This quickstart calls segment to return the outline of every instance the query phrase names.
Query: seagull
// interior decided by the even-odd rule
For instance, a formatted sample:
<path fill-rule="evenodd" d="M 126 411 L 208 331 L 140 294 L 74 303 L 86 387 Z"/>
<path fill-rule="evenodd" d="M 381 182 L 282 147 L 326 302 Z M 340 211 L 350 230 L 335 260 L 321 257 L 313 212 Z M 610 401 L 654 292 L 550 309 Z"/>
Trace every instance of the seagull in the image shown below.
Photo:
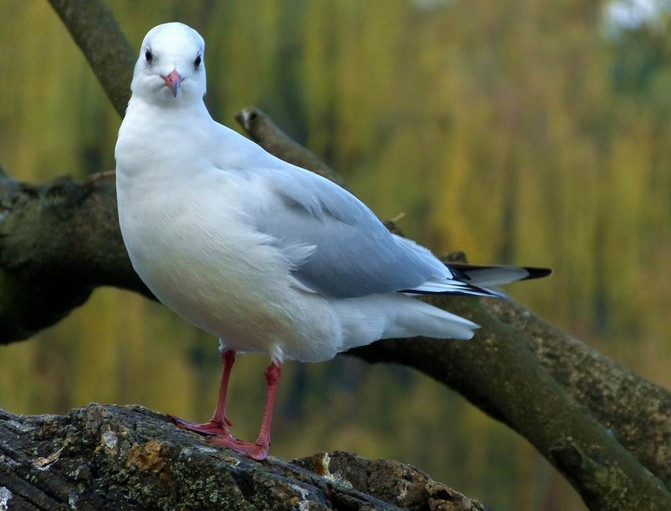
<path fill-rule="evenodd" d="M 222 374 L 216 408 L 210 422 L 198 424 L 174 417 L 180 427 L 209 437 L 214 443 L 260 461 L 268 456 L 273 408 L 284 359 L 315 363 L 332 359 L 337 353 L 387 338 L 421 337 L 469 340 L 479 325 L 416 298 L 424 294 L 503 296 L 489 287 L 550 274 L 548 269 L 504 266 L 445 265 L 426 248 L 389 232 L 368 207 L 347 191 L 327 179 L 276 158 L 245 137 L 213 120 L 203 101 L 206 90 L 203 37 L 187 25 L 173 21 L 151 29 L 142 42 L 131 85 L 132 96 L 120 129 L 115 150 L 118 211 L 122 236 L 135 272 L 163 304 L 197 327 L 219 338 Z M 269 355 L 271 363 L 265 371 L 266 400 L 259 436 L 255 442 L 243 442 L 232 435 L 226 409 L 227 387 L 237 352 Z"/>

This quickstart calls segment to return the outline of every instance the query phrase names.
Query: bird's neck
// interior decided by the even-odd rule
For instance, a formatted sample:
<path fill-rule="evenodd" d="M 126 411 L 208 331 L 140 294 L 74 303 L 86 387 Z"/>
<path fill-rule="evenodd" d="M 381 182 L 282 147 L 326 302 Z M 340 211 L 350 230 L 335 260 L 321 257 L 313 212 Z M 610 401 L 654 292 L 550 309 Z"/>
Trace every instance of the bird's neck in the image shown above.
<path fill-rule="evenodd" d="M 171 107 L 167 108 L 133 97 L 129 103 L 125 116 L 119 131 L 115 154 L 117 161 L 117 174 L 146 179 L 154 179 L 169 171 L 175 172 L 188 167 L 189 162 L 184 159 L 188 153 L 180 149 L 186 147 L 198 148 L 207 137 L 207 129 L 213 122 L 204 104 L 192 104 L 189 108 Z"/>
<path fill-rule="evenodd" d="M 178 117 L 183 120 L 186 119 L 196 119 L 200 120 L 205 119 L 211 119 L 208 111 L 202 99 L 198 101 L 186 101 L 178 99 L 167 101 L 149 101 L 143 98 L 133 95 L 130 100 L 127 107 L 125 118 L 132 116 L 142 116 L 146 118 L 162 119 L 163 118 L 169 120 L 169 122 Z"/>

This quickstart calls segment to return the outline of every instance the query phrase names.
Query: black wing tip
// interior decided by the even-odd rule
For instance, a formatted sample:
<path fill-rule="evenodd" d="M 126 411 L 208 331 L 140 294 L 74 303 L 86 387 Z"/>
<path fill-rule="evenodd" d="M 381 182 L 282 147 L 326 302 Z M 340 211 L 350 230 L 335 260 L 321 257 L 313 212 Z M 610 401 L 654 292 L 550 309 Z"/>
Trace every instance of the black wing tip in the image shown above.
<path fill-rule="evenodd" d="M 461 280 L 466 281 L 473 280 L 466 272 L 473 271 L 495 269 L 522 269 L 528 272 L 529 275 L 520 280 L 539 278 L 551 275 L 554 271 L 549 268 L 532 267 L 509 265 L 479 265 L 467 263 L 455 262 L 449 262 L 443 263 Z"/>
<path fill-rule="evenodd" d="M 553 273 L 553 270 L 549 268 L 525 267 L 523 268 L 530 274 L 522 280 L 528 280 L 532 279 L 541 278 L 549 276 Z"/>

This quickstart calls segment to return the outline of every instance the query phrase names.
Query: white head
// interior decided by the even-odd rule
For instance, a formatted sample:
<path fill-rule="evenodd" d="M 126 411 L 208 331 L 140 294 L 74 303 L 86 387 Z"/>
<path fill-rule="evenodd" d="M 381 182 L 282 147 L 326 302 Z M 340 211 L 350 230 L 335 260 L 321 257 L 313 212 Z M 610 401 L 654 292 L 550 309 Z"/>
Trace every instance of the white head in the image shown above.
<path fill-rule="evenodd" d="M 143 41 L 135 68 L 131 88 L 134 97 L 140 98 L 149 103 L 166 105 L 183 106 L 201 101 L 206 91 L 206 78 L 204 62 L 204 40 L 196 31 L 182 23 L 174 22 L 156 26 L 148 32 Z"/>

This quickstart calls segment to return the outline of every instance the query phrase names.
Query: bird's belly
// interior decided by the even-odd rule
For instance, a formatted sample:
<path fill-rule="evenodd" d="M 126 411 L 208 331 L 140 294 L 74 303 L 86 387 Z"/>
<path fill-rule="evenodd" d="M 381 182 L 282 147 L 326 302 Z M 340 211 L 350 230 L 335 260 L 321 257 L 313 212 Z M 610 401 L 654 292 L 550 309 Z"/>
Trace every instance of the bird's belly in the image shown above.
<path fill-rule="evenodd" d="M 192 324 L 220 338 L 225 346 L 238 351 L 269 354 L 274 357 L 308 361 L 325 360 L 334 356 L 341 341 L 340 325 L 327 300 L 295 287 L 288 265 L 275 248 L 264 243 L 264 236 L 244 229 L 234 218 L 195 219 L 194 215 L 180 215 L 173 203 L 173 214 L 167 219 L 165 212 L 157 213 L 145 203 L 140 223 L 129 218 L 121 219 L 122 232 L 134 269 L 159 300 Z"/>
<path fill-rule="evenodd" d="M 200 328 L 222 339 L 228 347 L 241 351 L 266 353 L 272 350 L 272 346 L 292 336 L 290 320 L 280 311 L 268 306 L 270 297 L 244 288 L 246 284 L 243 280 L 234 278 L 217 267 L 205 264 L 199 261 L 185 258 L 191 264 L 184 264 L 180 261 L 155 261 L 148 265 L 135 260 L 134 266 L 143 280 L 159 300 L 185 319 Z"/>

